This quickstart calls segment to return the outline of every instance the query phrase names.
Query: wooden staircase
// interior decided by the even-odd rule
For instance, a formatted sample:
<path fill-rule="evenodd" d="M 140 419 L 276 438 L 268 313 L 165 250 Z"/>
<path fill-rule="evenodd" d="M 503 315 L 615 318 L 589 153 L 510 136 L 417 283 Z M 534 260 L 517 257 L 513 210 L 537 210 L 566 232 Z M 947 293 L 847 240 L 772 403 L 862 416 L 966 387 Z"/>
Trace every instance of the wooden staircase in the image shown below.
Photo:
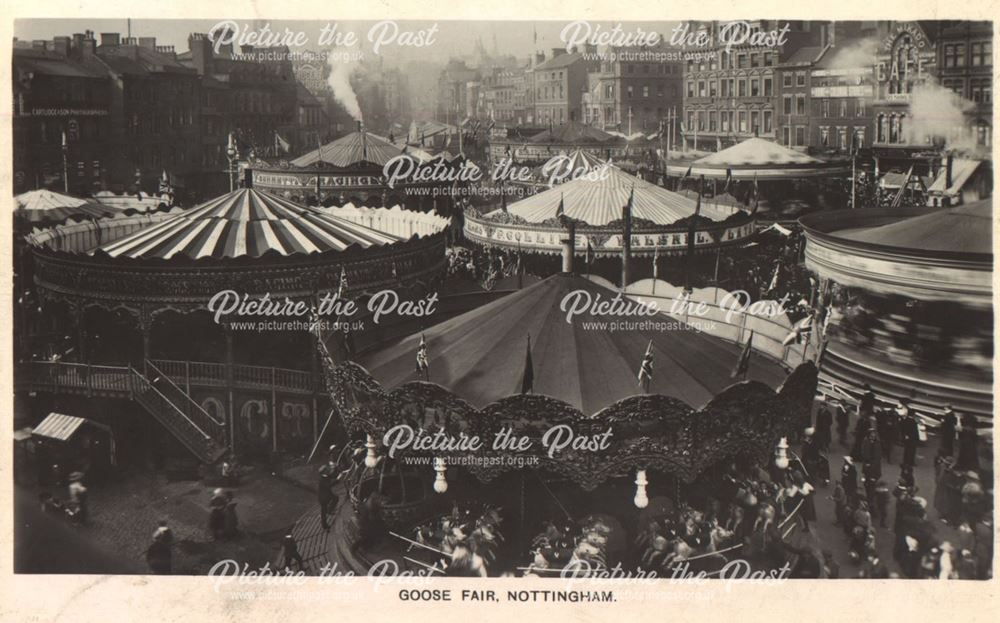
<path fill-rule="evenodd" d="M 195 402 L 168 377 L 157 369 L 152 363 L 147 361 L 146 365 L 151 378 L 128 366 L 130 385 L 133 399 L 141 405 L 159 422 L 166 428 L 201 461 L 207 464 L 215 464 L 226 452 L 226 428 L 224 423 L 218 421 Z"/>

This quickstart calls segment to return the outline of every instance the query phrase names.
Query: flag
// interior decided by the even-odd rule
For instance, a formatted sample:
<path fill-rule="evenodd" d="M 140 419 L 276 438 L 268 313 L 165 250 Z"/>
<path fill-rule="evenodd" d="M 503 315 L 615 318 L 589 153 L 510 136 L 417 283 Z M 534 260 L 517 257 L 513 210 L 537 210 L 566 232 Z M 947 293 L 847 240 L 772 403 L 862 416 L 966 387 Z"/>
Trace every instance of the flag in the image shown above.
<path fill-rule="evenodd" d="M 780 270 L 781 266 L 780 262 L 776 262 L 772 278 L 769 285 L 767 292 L 770 293 L 774 292 L 777 288 L 779 283 Z"/>
<path fill-rule="evenodd" d="M 348 287 L 348 283 L 346 271 L 346 267 L 342 265 L 342 270 L 340 276 L 338 284 L 337 299 L 342 299 Z"/>
<path fill-rule="evenodd" d="M 727 192 L 729 188 L 730 184 L 732 180 L 732 172 L 731 168 L 727 168 L 726 171 L 725 185 L 724 186 L 723 193 Z"/>
<path fill-rule="evenodd" d="M 167 172 L 164 170 L 161 177 L 158 188 L 159 195 L 168 195 L 172 193 L 172 190 L 169 183 L 169 178 Z"/>
<path fill-rule="evenodd" d="M 527 337 L 526 355 L 522 379 L 521 394 L 533 393 L 533 381 L 534 379 L 533 366 L 531 354 L 531 350 L 530 333 Z"/>
<path fill-rule="evenodd" d="M 560 196 L 560 201 L 558 205 L 556 213 L 556 217 L 562 216 L 565 214 L 564 201 L 564 197 L 562 192 Z"/>
<path fill-rule="evenodd" d="M 690 177 L 692 173 L 692 168 L 690 165 L 689 167 L 684 175 L 682 179 Z"/>
<path fill-rule="evenodd" d="M 276 155 L 279 153 L 288 153 L 290 150 L 290 143 L 287 141 L 276 132 L 275 133 L 275 139 Z"/>
<path fill-rule="evenodd" d="M 736 366 L 731 375 L 731 378 L 734 378 L 747 375 L 750 358 L 752 353 L 752 343 L 754 335 L 754 331 L 751 331 L 750 337 L 744 346 Z"/>
<path fill-rule="evenodd" d="M 427 372 L 429 369 L 429 365 L 426 341 L 423 332 L 421 338 L 416 355 L 416 370 L 419 372 Z"/>
<path fill-rule="evenodd" d="M 653 280 L 657 279 L 658 275 L 658 260 L 659 242 L 658 239 L 654 249 L 654 253 L 652 261 L 652 268 Z"/>
<path fill-rule="evenodd" d="M 634 203 L 634 185 L 633 183 L 627 203 L 623 208 L 623 212 L 622 216 L 623 224 L 622 255 L 622 289 L 628 285 L 628 264 L 631 251 L 632 215 L 632 211 Z"/>
<path fill-rule="evenodd" d="M 753 206 L 750 213 L 751 215 L 755 214 L 759 206 L 759 188 L 757 176 L 755 171 L 753 183 L 754 199 Z"/>
<path fill-rule="evenodd" d="M 650 340 L 642 360 L 637 377 L 641 387 L 646 382 L 648 388 L 648 383 L 652 380 L 653 368 L 653 361 L 652 340 Z"/>
<path fill-rule="evenodd" d="M 687 247 L 687 255 L 689 258 L 694 255 L 695 249 L 696 234 L 698 218 L 700 214 L 701 204 L 701 196 L 703 191 L 704 177 L 702 176 L 699 183 L 698 194 L 695 211 L 693 215 L 689 219 Z"/>
<path fill-rule="evenodd" d="M 913 175 L 913 165 L 911 165 L 902 184 L 892 201 L 891 206 L 892 208 L 899 207 L 902 203 L 903 197 Z"/>

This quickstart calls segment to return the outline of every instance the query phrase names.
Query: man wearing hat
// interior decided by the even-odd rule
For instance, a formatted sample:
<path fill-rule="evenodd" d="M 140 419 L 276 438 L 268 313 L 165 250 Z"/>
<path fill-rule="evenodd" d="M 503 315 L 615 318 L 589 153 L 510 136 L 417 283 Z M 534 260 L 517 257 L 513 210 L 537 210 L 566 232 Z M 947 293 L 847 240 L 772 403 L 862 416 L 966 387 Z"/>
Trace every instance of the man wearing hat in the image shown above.
<path fill-rule="evenodd" d="M 86 523 L 88 516 L 87 489 L 83 484 L 84 474 L 79 471 L 73 471 L 69 477 L 70 483 L 68 488 L 70 500 L 76 510 L 76 518 L 79 523 Z"/>
<path fill-rule="evenodd" d="M 337 496 L 333 492 L 333 486 L 335 485 L 337 477 L 336 452 L 336 445 L 330 447 L 328 462 L 320 468 L 317 489 L 317 499 L 319 504 L 321 517 L 321 524 L 324 530 L 329 530 L 329 525 L 328 516 L 335 510 L 337 502 Z"/>
<path fill-rule="evenodd" d="M 822 456 L 820 452 L 820 448 L 817 442 L 814 428 L 810 427 L 805 429 L 802 447 L 802 461 L 807 472 L 806 477 L 811 483 L 816 483 L 822 480 L 828 480 L 828 474 L 823 473 L 822 464 Z"/>
<path fill-rule="evenodd" d="M 846 495 L 849 504 L 853 504 L 857 494 L 857 470 L 854 464 L 853 458 L 849 455 L 845 455 L 843 466 L 841 472 L 841 484 Z"/>
<path fill-rule="evenodd" d="M 832 434 L 831 430 L 833 421 L 832 415 L 825 405 L 822 405 L 817 412 L 815 424 L 815 440 L 820 451 L 828 451 L 832 440 Z"/>
<path fill-rule="evenodd" d="M 903 454 L 902 465 L 911 467 L 915 465 L 916 454 L 919 437 L 919 428 L 917 422 L 908 406 L 904 401 L 900 400 L 897 404 L 896 411 L 899 417 L 901 438 L 903 449 Z"/>
<path fill-rule="evenodd" d="M 951 457 L 954 452 L 954 445 L 957 428 L 958 420 L 957 416 L 950 405 L 946 405 L 943 412 L 941 421 L 940 432 L 941 440 L 939 450 L 939 455 Z"/>

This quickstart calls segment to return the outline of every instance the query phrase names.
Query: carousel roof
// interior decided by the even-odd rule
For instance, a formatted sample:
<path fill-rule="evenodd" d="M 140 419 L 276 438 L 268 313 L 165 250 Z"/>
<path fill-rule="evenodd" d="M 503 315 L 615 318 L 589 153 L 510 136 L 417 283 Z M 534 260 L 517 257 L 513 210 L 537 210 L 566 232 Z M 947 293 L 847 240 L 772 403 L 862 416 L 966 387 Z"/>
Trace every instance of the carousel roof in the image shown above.
<path fill-rule="evenodd" d="M 821 164 L 820 160 L 770 141 L 755 137 L 743 141 L 731 147 L 696 160 L 693 164 L 698 165 L 708 165 L 732 167 L 771 165 L 794 165 Z"/>
<path fill-rule="evenodd" d="M 337 167 L 346 168 L 362 163 L 371 163 L 381 166 L 385 165 L 388 161 L 402 153 L 400 148 L 392 144 L 389 140 L 364 131 L 356 131 L 330 142 L 291 161 L 292 165 L 299 167 L 311 166 L 320 163 L 326 163 Z"/>
<path fill-rule="evenodd" d="M 844 233 L 843 237 L 852 240 L 903 249 L 930 252 L 962 252 L 988 255 L 992 253 L 992 207 L 990 199 L 955 208 L 938 210 L 928 214 L 907 218 L 891 223 Z"/>
<path fill-rule="evenodd" d="M 641 179 L 623 171 L 613 164 L 604 164 L 604 169 L 594 169 L 591 174 L 582 176 L 509 205 L 508 212 L 533 223 L 545 221 L 556 217 L 561 201 L 566 215 L 594 226 L 606 225 L 622 218 L 622 211 L 634 188 L 633 217 L 648 220 L 661 225 L 671 224 L 694 213 L 696 201 Z M 703 203 L 700 214 L 715 221 L 721 221 L 732 215 L 733 211 L 729 208 Z"/>
<path fill-rule="evenodd" d="M 72 217 L 97 218 L 116 215 L 119 211 L 108 206 L 44 189 L 37 189 L 15 196 L 14 200 L 17 213 L 31 223 L 52 222 L 60 222 Z"/>
<path fill-rule="evenodd" d="M 654 372 L 649 392 L 673 396 L 693 405 L 703 404 L 732 383 L 731 375 L 740 353 L 740 346 L 689 329 L 604 331 L 587 328 L 590 321 L 609 321 L 611 317 L 582 314 L 569 323 L 559 305 L 568 293 L 579 290 L 606 300 L 614 297 L 616 293 L 580 276 L 559 274 L 423 331 L 428 351 L 430 381 L 442 385 L 478 407 L 520 391 L 525 362 L 526 342 L 530 333 L 535 393 L 556 397 L 591 415 L 623 398 L 641 393 L 636 376 L 647 345 L 652 340 Z M 424 377 L 413 368 L 421 334 L 415 334 L 360 361 L 387 389 Z M 749 377 L 777 387 L 786 376 L 778 364 L 756 356 L 750 366 Z"/>
<path fill-rule="evenodd" d="M 243 188 L 224 195 L 120 239 L 99 247 L 97 251 L 111 256 L 139 259 L 169 259 L 178 255 L 194 259 L 204 258 L 225 259 L 244 257 L 259 257 L 269 252 L 284 255 L 322 253 L 332 251 L 342 251 L 351 247 L 365 248 L 399 242 L 401 238 L 354 223 L 317 209 L 302 206 L 272 194 L 251 188 Z"/>
<path fill-rule="evenodd" d="M 533 143 L 604 143 L 619 140 L 614 136 L 597 128 L 572 120 L 567 123 L 532 136 L 529 140 Z"/>

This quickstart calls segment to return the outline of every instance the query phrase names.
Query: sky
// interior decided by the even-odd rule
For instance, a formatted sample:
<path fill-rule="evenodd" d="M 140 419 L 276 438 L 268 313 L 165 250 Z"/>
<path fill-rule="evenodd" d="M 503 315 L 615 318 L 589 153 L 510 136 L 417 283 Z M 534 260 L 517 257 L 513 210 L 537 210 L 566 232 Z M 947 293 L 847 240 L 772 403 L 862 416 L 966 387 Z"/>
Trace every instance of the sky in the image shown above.
<path fill-rule="evenodd" d="M 559 35 L 568 23 L 564 21 L 526 21 L 522 22 L 500 21 L 438 21 L 434 22 L 399 21 L 395 26 L 386 26 L 380 33 L 391 41 L 380 49 L 381 56 L 397 63 L 413 60 L 444 62 L 452 57 L 470 55 L 479 39 L 490 54 L 494 53 L 494 43 L 499 54 L 514 54 L 519 58 L 527 58 L 532 50 L 548 50 L 555 47 L 566 47 Z M 35 19 L 15 21 L 14 36 L 21 40 L 50 39 L 55 36 L 69 36 L 89 29 L 97 33 L 99 42 L 101 32 L 117 32 L 125 36 L 129 27 L 127 19 L 82 19 Z M 354 32 L 360 41 L 361 50 L 372 51 L 367 38 L 373 22 L 327 20 L 305 21 L 270 21 L 234 20 L 241 32 L 254 32 L 267 23 L 271 31 L 301 33 L 308 43 L 300 47 L 305 50 L 319 50 L 318 40 L 323 26 L 336 23 L 336 32 L 342 36 Z M 173 45 L 178 53 L 186 51 L 188 35 L 193 32 L 207 33 L 222 20 L 189 20 L 144 19 L 131 21 L 132 37 L 156 36 L 158 45 Z M 675 23 L 667 21 L 649 22 L 622 22 L 621 27 L 625 32 L 654 31 L 668 36 Z M 608 22 L 594 22 L 588 26 L 592 32 L 603 32 L 616 25 Z M 417 46 L 422 37 L 426 41 L 430 29 L 436 25 L 432 45 Z M 405 37 L 410 45 L 400 45 Z"/>

